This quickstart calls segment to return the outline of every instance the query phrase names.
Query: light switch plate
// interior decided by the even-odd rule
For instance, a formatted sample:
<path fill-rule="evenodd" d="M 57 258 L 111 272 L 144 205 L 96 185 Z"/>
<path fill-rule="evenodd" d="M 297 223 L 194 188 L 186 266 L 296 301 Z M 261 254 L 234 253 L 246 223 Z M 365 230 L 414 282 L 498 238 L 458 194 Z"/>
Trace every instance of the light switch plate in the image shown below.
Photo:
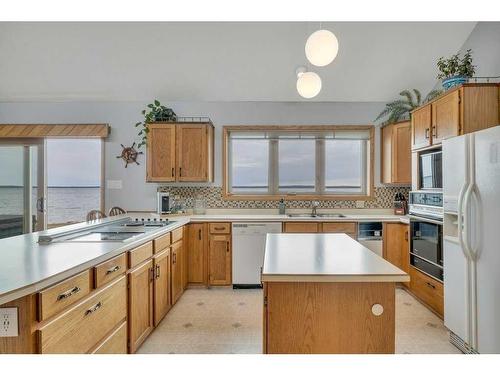
<path fill-rule="evenodd" d="M 7 308 L 0 308 L 0 337 L 15 337 L 19 335 L 18 326 L 18 307 L 9 307 Z"/>
<path fill-rule="evenodd" d="M 107 189 L 122 189 L 122 180 L 107 180 Z"/>

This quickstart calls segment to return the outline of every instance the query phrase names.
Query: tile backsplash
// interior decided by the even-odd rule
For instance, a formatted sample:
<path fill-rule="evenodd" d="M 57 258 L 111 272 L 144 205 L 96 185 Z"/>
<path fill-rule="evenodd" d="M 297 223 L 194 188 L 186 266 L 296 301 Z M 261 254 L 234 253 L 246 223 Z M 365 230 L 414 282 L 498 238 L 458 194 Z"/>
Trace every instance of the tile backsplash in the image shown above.
<path fill-rule="evenodd" d="M 271 209 L 278 208 L 278 201 L 260 200 L 224 200 L 222 197 L 222 188 L 215 186 L 206 187 L 180 186 L 163 186 L 158 188 L 158 191 L 165 192 L 169 192 L 172 197 L 178 196 L 184 200 L 184 204 L 186 208 L 192 208 L 197 195 L 203 196 L 205 200 L 206 208 L 211 209 Z M 375 199 L 371 200 L 365 201 L 364 208 L 368 208 L 389 209 L 393 207 L 393 201 L 395 193 L 402 192 L 407 200 L 410 187 L 376 187 L 374 190 Z M 321 200 L 318 208 L 339 208 L 343 209 L 352 208 L 356 208 L 356 200 Z M 287 207 L 292 209 L 311 208 L 311 201 L 297 200 L 287 199 Z"/>

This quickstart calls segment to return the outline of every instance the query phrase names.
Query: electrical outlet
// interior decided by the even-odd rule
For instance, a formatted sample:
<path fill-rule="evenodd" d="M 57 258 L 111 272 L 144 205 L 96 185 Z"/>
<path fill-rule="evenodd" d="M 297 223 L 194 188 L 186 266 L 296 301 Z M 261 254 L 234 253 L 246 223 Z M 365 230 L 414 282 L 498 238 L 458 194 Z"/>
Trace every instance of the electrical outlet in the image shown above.
<path fill-rule="evenodd" d="M 19 335 L 18 328 L 18 307 L 9 307 L 7 308 L 0 308 L 0 337 L 15 337 Z"/>

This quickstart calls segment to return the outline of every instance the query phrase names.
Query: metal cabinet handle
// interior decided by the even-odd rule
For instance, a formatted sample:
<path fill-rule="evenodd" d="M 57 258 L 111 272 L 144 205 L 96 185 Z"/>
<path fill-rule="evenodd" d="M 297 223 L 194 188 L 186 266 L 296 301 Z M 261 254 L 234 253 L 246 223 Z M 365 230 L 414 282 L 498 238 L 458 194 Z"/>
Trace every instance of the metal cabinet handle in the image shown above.
<path fill-rule="evenodd" d="M 86 309 L 85 315 L 89 315 L 93 313 L 99 309 L 103 306 L 103 304 L 102 302 L 98 302 L 97 304 L 87 310 Z"/>
<path fill-rule="evenodd" d="M 173 264 L 176 264 L 176 253 L 175 252 L 172 254 L 172 258 Z"/>
<path fill-rule="evenodd" d="M 179 176 L 182 177 L 182 167 L 180 167 L 179 170 Z"/>
<path fill-rule="evenodd" d="M 437 128 L 434 124 L 434 126 L 432 126 L 432 135 L 435 139 L 437 136 Z"/>
<path fill-rule="evenodd" d="M 405 231 L 405 241 L 408 241 L 408 231 Z"/>
<path fill-rule="evenodd" d="M 425 132 L 425 139 L 429 139 L 429 132 L 430 132 L 428 127 L 427 129 L 426 127 Z"/>
<path fill-rule="evenodd" d="M 214 227 L 214 230 L 223 230 L 226 228 L 224 227 Z"/>
<path fill-rule="evenodd" d="M 59 301 L 65 299 L 77 293 L 82 289 L 76 285 L 75 287 L 59 295 L 58 294 L 57 301 Z"/>
<path fill-rule="evenodd" d="M 172 172 L 171 176 L 174 177 L 174 167 L 172 167 Z"/>
<path fill-rule="evenodd" d="M 121 267 L 117 265 L 117 266 L 111 268 L 106 271 L 106 275 L 112 274 L 113 273 L 119 270 L 120 268 Z"/>
<path fill-rule="evenodd" d="M 198 237 L 201 242 L 202 237 L 201 236 L 201 229 L 199 229 L 198 233 Z"/>
<path fill-rule="evenodd" d="M 427 286 L 428 286 L 433 289 L 437 288 L 432 284 L 429 282 L 427 282 Z"/>
<path fill-rule="evenodd" d="M 157 280 L 160 276 L 160 265 L 156 265 L 156 278 Z"/>
<path fill-rule="evenodd" d="M 226 252 L 229 252 L 229 241 L 227 241 L 226 244 Z"/>

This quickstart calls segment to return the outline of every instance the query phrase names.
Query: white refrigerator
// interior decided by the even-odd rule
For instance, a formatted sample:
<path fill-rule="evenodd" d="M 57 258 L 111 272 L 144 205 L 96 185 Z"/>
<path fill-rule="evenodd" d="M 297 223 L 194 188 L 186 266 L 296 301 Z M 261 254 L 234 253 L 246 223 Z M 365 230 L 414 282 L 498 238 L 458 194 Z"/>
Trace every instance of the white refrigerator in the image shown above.
<path fill-rule="evenodd" d="M 450 340 L 463 351 L 473 353 L 500 353 L 500 125 L 496 127 L 449 139 L 443 141 L 443 179 L 444 217 L 443 240 L 444 252 L 443 256 L 444 268 L 444 324 L 450 331 Z"/>

